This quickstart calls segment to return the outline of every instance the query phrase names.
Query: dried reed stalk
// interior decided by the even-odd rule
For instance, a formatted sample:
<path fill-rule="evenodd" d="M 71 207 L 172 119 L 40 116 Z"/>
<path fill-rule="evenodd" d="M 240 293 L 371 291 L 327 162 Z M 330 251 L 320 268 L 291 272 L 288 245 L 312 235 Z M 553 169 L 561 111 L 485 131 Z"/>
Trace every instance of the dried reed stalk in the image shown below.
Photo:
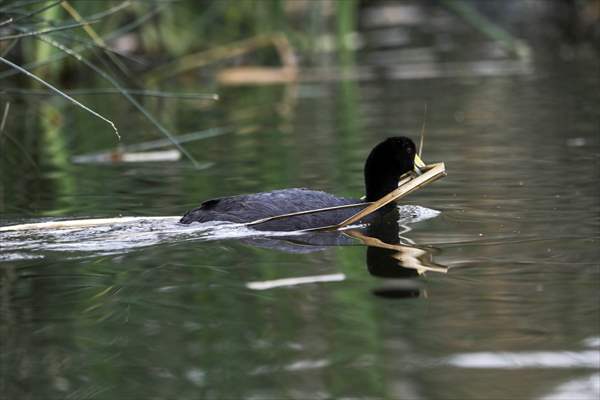
<path fill-rule="evenodd" d="M 445 167 L 444 163 L 435 163 L 427 166 L 423 169 L 423 174 L 414 178 L 407 180 L 400 184 L 398 188 L 368 206 L 340 223 L 333 225 L 303 230 L 304 231 L 312 231 L 333 230 L 342 228 L 358 221 L 388 204 L 393 201 L 397 200 L 422 187 L 446 175 Z"/>
<path fill-rule="evenodd" d="M 180 216 L 169 216 L 165 217 L 127 217 L 105 218 L 82 219 L 76 220 L 51 221 L 47 222 L 22 224 L 17 225 L 0 226 L 0 232 L 33 230 L 46 229 L 57 229 L 80 228 L 93 227 L 118 223 L 132 222 L 144 220 L 168 220 L 170 219 L 177 220 L 181 218 Z"/>

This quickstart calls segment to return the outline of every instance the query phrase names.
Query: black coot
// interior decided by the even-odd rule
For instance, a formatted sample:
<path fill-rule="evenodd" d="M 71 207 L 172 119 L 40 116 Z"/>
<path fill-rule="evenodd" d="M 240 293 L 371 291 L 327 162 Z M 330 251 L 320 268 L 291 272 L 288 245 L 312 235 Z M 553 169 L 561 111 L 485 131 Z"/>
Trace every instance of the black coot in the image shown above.
<path fill-rule="evenodd" d="M 337 197 L 329 193 L 301 188 L 284 189 L 268 192 L 211 199 L 204 202 L 197 208 L 187 212 L 179 221 L 184 224 L 195 222 L 222 221 L 245 223 L 268 217 L 301 211 L 335 206 L 375 201 L 397 188 L 399 177 L 405 173 L 415 169 L 414 163 L 416 148 L 412 140 L 405 137 L 390 137 L 374 147 L 366 160 L 364 171 L 366 194 L 365 200 Z M 254 229 L 265 230 L 288 231 L 313 228 L 336 224 L 353 215 L 367 205 L 360 205 L 350 208 L 297 216 L 275 220 L 252 226 Z M 369 222 L 390 210 L 393 205 L 389 205 L 381 210 L 365 218 L 364 222 Z"/>

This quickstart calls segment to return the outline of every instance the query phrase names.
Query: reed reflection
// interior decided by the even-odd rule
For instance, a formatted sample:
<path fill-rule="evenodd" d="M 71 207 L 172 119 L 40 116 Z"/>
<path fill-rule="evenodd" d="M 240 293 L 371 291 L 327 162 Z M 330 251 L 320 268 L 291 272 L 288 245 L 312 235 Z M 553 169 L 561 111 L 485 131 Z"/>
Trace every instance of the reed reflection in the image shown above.
<path fill-rule="evenodd" d="M 366 257 L 366 264 L 368 272 L 373 276 L 386 279 L 381 284 L 372 290 L 373 295 L 386 298 L 411 298 L 420 297 L 425 293 L 418 281 L 414 279 L 427 272 L 446 273 L 448 268 L 433 261 L 432 249 L 419 247 L 410 239 L 403 235 L 411 230 L 410 226 L 398 224 L 399 218 L 397 213 L 391 221 L 370 225 L 364 232 L 357 230 L 346 232 L 346 234 L 358 240 L 367 246 Z"/>
<path fill-rule="evenodd" d="M 374 295 L 387 298 L 414 298 L 426 295 L 417 278 L 427 272 L 442 273 L 447 273 L 447 267 L 433 261 L 433 249 L 416 245 L 412 240 L 404 235 L 412 230 L 410 226 L 401 224 L 402 219 L 396 210 L 374 223 L 364 228 L 341 231 L 315 233 L 298 236 L 271 238 L 253 238 L 244 241 L 250 245 L 278 250 L 291 253 L 308 253 L 320 251 L 336 246 L 366 246 L 365 259 L 366 268 L 370 275 L 377 278 L 382 278 L 381 283 L 372 291 Z M 250 287 L 269 288 L 327 281 L 326 276 L 315 276 L 287 279 L 277 283 L 269 282 L 253 283 Z M 338 274 L 330 281 L 340 281 Z"/>

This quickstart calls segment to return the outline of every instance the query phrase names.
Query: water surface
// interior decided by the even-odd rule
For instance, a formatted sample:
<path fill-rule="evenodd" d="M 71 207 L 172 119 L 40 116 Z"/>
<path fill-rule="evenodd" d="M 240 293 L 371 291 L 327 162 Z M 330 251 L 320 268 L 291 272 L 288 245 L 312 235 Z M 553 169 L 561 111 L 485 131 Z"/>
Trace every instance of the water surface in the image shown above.
<path fill-rule="evenodd" d="M 423 103 L 429 104 L 424 159 L 445 162 L 449 176 L 408 197 L 404 202 L 440 211 L 438 216 L 410 224 L 398 243 L 421 250 L 419 258 L 448 271 L 419 274 L 410 269 L 392 278 L 367 265 L 371 249 L 357 241 L 299 251 L 240 238 L 159 237 L 143 246 L 87 248 L 46 235 L 20 236 L 30 245 L 0 249 L 0 391 L 8 398 L 329 398 L 595 398 L 600 391 L 600 305 L 599 276 L 600 187 L 599 86 L 595 59 L 577 63 L 529 61 L 526 68 L 502 73 L 432 76 L 412 80 L 391 73 L 364 79 L 220 90 L 221 102 L 212 108 L 175 100 L 146 104 L 180 133 L 225 126 L 229 131 L 185 146 L 206 168 L 197 171 L 187 162 L 102 165 L 69 163 L 69 157 L 115 146 L 111 133 L 84 115 L 75 115 L 58 128 L 45 118 L 55 108 L 34 99 L 26 105 L 39 118 L 31 123 L 62 137 L 29 158 L 13 147 L 2 159 L 2 225 L 55 219 L 179 215 L 205 198 L 289 187 L 312 187 L 347 196 L 362 195 L 362 164 L 373 144 L 390 135 L 405 134 L 417 139 L 423 117 Z M 121 129 L 125 142 L 135 143 L 157 137 L 151 128 L 132 118 Z M 117 115 L 129 112 L 125 104 L 91 99 L 99 109 Z M 280 282 L 272 287 L 256 286 L 256 282 Z M 391 259 L 385 252 L 372 266 Z M 52 105 L 66 113 L 66 104 Z"/>

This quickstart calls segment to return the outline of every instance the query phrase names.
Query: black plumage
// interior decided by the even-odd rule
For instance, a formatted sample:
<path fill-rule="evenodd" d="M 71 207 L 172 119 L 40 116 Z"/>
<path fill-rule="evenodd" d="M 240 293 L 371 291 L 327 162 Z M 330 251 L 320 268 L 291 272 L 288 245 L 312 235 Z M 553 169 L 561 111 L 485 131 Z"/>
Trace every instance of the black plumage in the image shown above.
<path fill-rule="evenodd" d="M 218 198 L 205 201 L 199 207 L 188 212 L 179 221 L 184 224 L 195 222 L 224 221 L 246 223 L 268 217 L 302 211 L 364 202 L 358 199 L 342 198 L 325 192 L 300 188 L 293 188 L 260 193 Z M 364 174 L 366 193 L 366 201 L 375 201 L 396 188 L 400 176 L 414 168 L 415 144 L 407 137 L 392 137 L 378 144 L 370 153 L 365 163 Z M 312 228 L 336 224 L 351 216 L 367 205 L 284 218 L 254 225 L 253 229 L 287 231 Z M 371 222 L 391 209 L 390 205 L 360 222 Z"/>

